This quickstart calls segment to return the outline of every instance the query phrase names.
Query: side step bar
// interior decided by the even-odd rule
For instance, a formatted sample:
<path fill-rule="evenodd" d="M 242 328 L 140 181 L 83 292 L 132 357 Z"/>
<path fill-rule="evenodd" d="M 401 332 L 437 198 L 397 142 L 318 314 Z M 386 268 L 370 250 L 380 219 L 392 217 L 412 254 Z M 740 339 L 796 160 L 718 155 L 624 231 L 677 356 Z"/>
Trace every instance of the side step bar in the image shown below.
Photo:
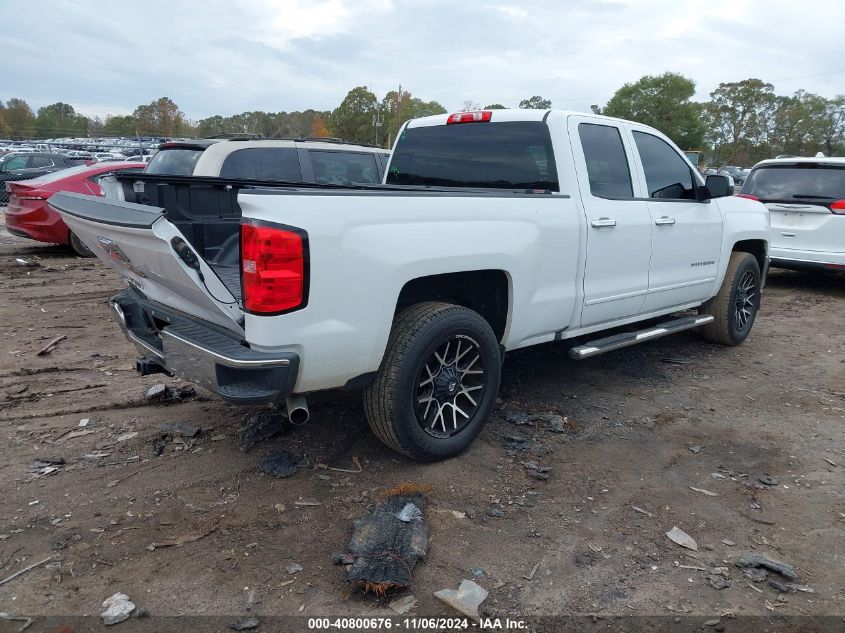
<path fill-rule="evenodd" d="M 666 322 L 650 328 L 634 332 L 628 332 L 596 340 L 570 349 L 569 353 L 572 358 L 579 360 L 637 344 L 700 326 L 712 322 L 715 318 L 711 315 L 701 315 L 693 317 L 686 317 Z"/>

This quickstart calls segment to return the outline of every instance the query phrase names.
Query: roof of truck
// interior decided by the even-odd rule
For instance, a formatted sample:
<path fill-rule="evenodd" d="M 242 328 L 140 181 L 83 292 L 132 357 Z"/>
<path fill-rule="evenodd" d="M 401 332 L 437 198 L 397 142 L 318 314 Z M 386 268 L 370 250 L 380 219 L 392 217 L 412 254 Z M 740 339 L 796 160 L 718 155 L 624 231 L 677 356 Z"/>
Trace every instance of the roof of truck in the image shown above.
<path fill-rule="evenodd" d="M 804 164 L 822 164 L 838 166 L 845 166 L 845 157 L 792 157 L 788 158 L 767 159 L 759 162 L 753 167 L 779 165 Z"/>
<path fill-rule="evenodd" d="M 600 120 L 630 123 L 635 123 L 630 121 L 591 113 L 556 109 L 493 109 L 491 122 L 532 121 L 543 121 L 551 113 L 560 114 L 566 117 L 573 115 Z M 456 110 L 451 112 L 414 119 L 408 122 L 408 127 L 424 127 L 438 125 L 445 125 L 451 115 L 462 111 Z"/>

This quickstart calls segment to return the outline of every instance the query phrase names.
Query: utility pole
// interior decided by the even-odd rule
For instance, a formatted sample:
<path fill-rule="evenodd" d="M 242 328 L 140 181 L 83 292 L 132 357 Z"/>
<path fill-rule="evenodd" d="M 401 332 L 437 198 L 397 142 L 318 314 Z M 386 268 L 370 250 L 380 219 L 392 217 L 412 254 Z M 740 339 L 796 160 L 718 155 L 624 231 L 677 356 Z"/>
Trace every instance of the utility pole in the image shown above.
<path fill-rule="evenodd" d="M 401 103 L 402 89 L 401 82 L 398 86 L 397 98 L 396 103 L 396 110 L 395 115 L 401 126 Z M 388 126 L 388 139 L 387 147 L 388 149 L 392 147 L 392 134 Z"/>
<path fill-rule="evenodd" d="M 383 122 L 381 117 L 381 113 L 379 109 L 378 100 L 375 103 L 375 112 L 372 119 L 373 123 L 374 133 L 374 145 L 378 146 L 378 128 L 381 127 Z"/>

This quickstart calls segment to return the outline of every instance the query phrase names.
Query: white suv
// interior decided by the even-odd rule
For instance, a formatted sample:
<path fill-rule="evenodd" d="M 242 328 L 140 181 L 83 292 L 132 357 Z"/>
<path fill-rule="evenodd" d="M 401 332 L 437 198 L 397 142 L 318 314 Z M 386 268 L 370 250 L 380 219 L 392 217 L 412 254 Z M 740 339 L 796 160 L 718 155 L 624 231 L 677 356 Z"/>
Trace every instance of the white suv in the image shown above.
<path fill-rule="evenodd" d="M 753 167 L 739 195 L 763 202 L 770 212 L 772 234 L 770 252 L 772 266 L 792 269 L 845 270 L 845 158 L 793 158 L 763 160 Z"/>
<path fill-rule="evenodd" d="M 312 182 L 341 185 L 381 183 L 390 154 L 386 149 L 345 143 L 329 139 L 321 140 L 235 140 L 200 139 L 163 143 L 145 170 L 146 173 L 168 175 L 185 175 L 250 180 L 296 182 Z"/>

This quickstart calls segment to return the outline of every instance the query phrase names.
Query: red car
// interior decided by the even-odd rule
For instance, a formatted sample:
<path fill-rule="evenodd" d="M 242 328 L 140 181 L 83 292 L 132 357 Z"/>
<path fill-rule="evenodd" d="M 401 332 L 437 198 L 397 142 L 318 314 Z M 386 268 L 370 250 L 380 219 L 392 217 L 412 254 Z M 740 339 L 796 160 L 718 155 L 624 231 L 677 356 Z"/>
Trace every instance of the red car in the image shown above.
<path fill-rule="evenodd" d="M 93 256 L 92 252 L 69 230 L 60 216 L 48 206 L 47 201 L 53 194 L 61 191 L 103 196 L 104 194 L 99 184 L 100 179 L 117 171 L 134 169 L 141 170 L 145 167 L 145 163 L 131 162 L 108 162 L 87 166 L 79 166 L 53 172 L 31 180 L 6 182 L 6 186 L 9 193 L 9 201 L 6 210 L 6 228 L 10 234 L 43 242 L 69 245 L 78 254 L 85 257 Z"/>

